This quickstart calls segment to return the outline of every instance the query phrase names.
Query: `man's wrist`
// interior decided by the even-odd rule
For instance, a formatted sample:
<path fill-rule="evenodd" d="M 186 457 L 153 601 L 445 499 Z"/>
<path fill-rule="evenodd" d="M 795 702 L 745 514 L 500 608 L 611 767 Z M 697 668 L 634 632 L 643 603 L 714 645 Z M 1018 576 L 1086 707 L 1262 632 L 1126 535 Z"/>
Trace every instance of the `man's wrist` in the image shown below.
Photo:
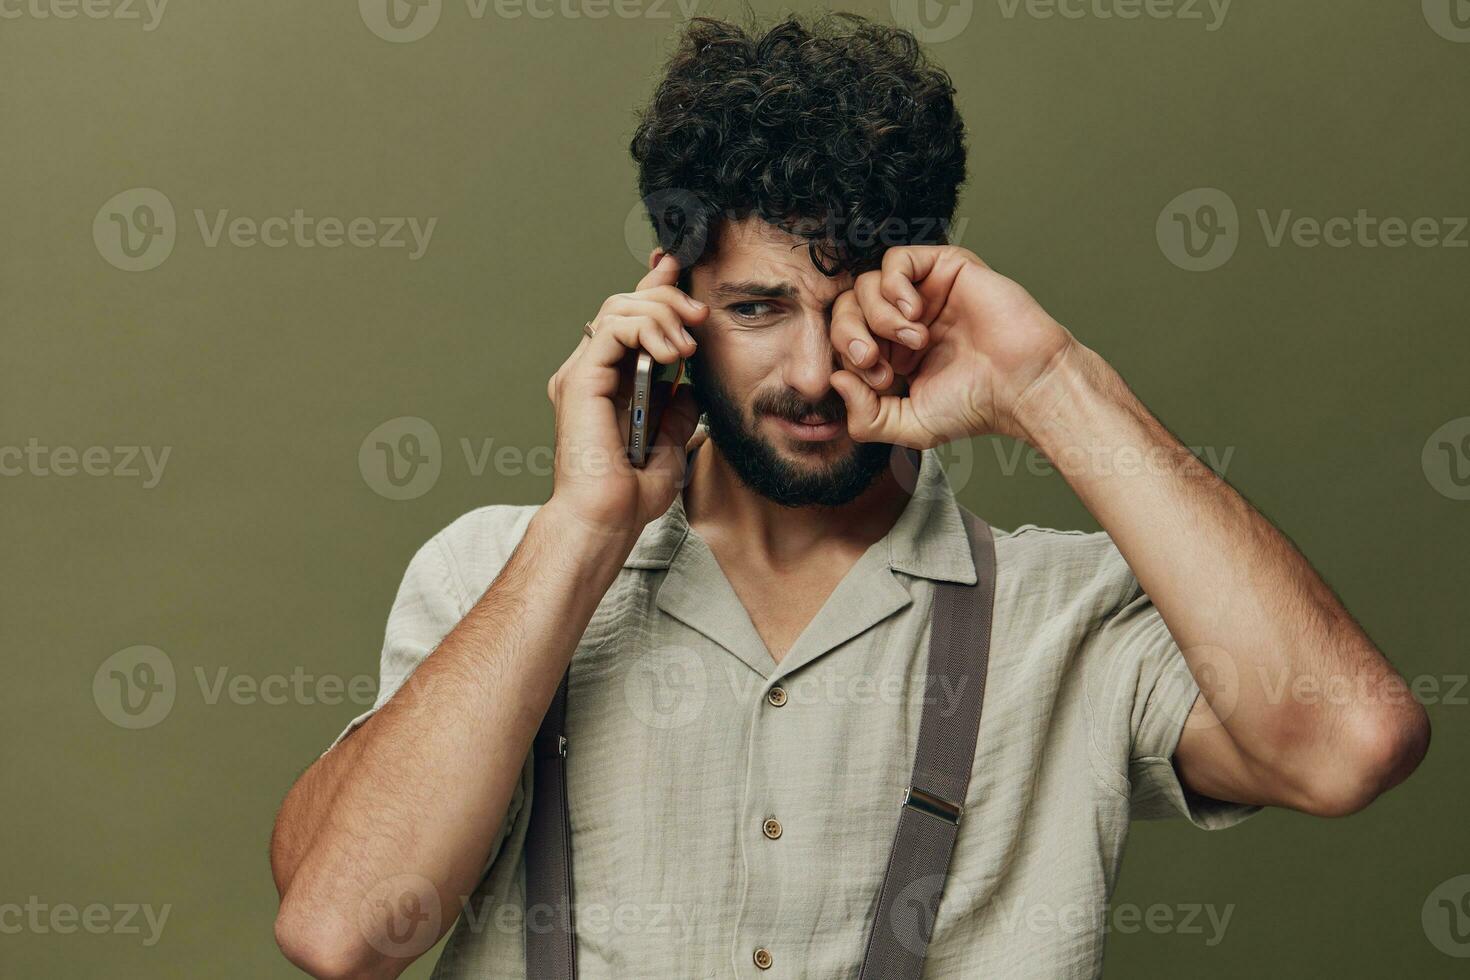
<path fill-rule="evenodd" d="M 1012 416 L 1019 436 L 1060 466 L 1065 459 L 1130 440 L 1145 410 L 1120 377 L 1102 357 L 1076 341 L 1063 350 L 1021 397 Z"/>
<path fill-rule="evenodd" d="M 1119 375 L 1101 356 L 1077 343 L 1028 394 L 1029 402 L 1017 416 L 1018 435 L 1040 451 L 1086 502 L 1100 486 L 1120 487 L 1119 480 L 1167 477 L 1204 477 L 1212 473 L 1148 411 Z"/>
<path fill-rule="evenodd" d="M 612 581 L 637 542 L 639 533 L 628 529 L 607 527 L 588 520 L 573 507 L 553 496 L 536 513 L 527 532 L 529 536 L 533 534 L 561 561 L 568 563 L 574 573 L 593 581 Z"/>

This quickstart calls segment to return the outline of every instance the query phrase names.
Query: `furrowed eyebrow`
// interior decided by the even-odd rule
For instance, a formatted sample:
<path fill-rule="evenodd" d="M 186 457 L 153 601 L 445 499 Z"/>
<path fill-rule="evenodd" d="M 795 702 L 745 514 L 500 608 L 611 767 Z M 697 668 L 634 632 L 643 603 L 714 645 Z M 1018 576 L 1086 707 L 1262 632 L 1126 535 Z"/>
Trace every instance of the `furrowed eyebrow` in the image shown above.
<path fill-rule="evenodd" d="M 737 297 L 785 298 L 794 298 L 798 295 L 796 289 L 790 282 L 766 283 L 750 280 L 721 283 L 711 290 L 713 296 L 719 299 L 727 299 Z"/>

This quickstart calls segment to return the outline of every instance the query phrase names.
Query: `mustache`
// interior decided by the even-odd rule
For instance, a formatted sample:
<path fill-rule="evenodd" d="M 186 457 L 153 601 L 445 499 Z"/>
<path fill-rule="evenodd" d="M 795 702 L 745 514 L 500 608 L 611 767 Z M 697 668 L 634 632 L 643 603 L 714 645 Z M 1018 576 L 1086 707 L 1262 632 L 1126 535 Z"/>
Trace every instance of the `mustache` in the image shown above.
<path fill-rule="evenodd" d="M 770 415 L 793 422 L 800 422 L 803 418 L 816 416 L 824 423 L 845 420 L 845 404 L 835 391 L 830 391 L 821 400 L 814 402 L 804 398 L 792 389 L 787 388 L 777 392 L 769 392 L 757 396 L 752 404 L 752 411 L 757 415 Z"/>

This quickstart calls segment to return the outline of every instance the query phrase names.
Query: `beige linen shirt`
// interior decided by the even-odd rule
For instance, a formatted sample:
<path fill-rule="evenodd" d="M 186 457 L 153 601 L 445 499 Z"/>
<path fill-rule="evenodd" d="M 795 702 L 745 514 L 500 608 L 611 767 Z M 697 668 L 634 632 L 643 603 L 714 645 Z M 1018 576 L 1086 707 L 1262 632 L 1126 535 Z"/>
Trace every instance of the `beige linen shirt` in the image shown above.
<path fill-rule="evenodd" d="M 780 663 L 773 661 L 707 545 L 690 529 L 680 500 L 646 529 L 600 605 L 572 659 L 567 725 L 569 798 L 580 975 L 586 980 L 644 978 L 851 978 L 857 975 L 913 760 L 922 706 L 929 625 L 936 583 L 976 581 L 959 510 L 936 455 L 925 453 L 913 497 L 891 531 L 862 555 Z M 1231 825 L 1255 809 L 1196 797 L 1183 789 L 1170 760 L 1198 688 L 1161 618 L 1107 534 L 1026 527 L 996 534 L 997 584 L 988 680 L 973 777 L 923 976 L 940 980 L 982 977 L 1098 977 L 1108 915 L 1130 819 L 1180 815 L 1204 829 Z M 378 704 L 388 699 L 489 586 L 522 536 L 535 507 L 489 506 L 460 517 L 418 551 L 407 571 L 387 624 Z M 435 978 L 524 979 L 523 859 L 532 784 L 529 758 L 481 883 L 461 909 Z M 756 966 L 757 949 L 769 952 L 769 968 Z"/>

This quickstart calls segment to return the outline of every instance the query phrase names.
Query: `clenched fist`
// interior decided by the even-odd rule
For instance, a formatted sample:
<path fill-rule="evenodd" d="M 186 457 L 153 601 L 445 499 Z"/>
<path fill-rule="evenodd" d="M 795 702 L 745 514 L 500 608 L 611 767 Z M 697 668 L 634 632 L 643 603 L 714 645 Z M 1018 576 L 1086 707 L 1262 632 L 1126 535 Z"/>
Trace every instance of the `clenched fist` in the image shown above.
<path fill-rule="evenodd" d="M 1029 392 L 1077 342 L 1018 284 L 992 270 L 972 252 L 956 246 L 898 246 L 886 252 L 881 268 L 862 274 L 834 304 L 830 339 L 844 366 L 831 380 L 846 404 L 850 435 L 859 441 L 886 442 L 921 449 L 980 434 L 999 433 L 1024 438 L 1024 427 L 1018 419 Z"/>

